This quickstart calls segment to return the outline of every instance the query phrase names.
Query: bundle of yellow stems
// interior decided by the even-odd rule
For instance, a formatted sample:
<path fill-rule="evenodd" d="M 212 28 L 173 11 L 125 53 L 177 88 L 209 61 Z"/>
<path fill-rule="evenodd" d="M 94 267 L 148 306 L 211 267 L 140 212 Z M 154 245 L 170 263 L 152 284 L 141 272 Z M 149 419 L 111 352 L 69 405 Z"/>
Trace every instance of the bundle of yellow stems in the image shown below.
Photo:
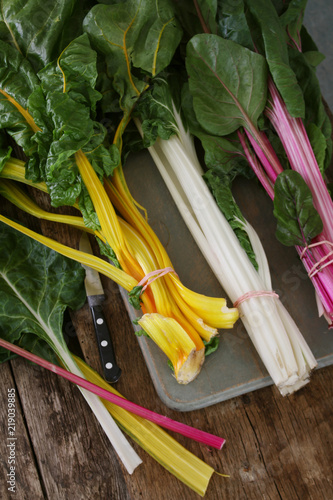
<path fill-rule="evenodd" d="M 129 292 L 139 285 L 140 281 L 152 272 L 160 269 L 173 268 L 166 251 L 131 197 L 120 167 L 116 171 L 112 182 L 108 179 L 102 184 L 84 153 L 80 150 L 75 156 L 82 179 L 87 188 L 100 222 L 101 230 L 94 233 L 97 237 L 112 248 L 121 267 L 117 269 L 101 259 L 83 254 L 39 235 L 30 235 L 47 245 L 75 260 L 97 269 L 108 276 Z M 238 317 L 237 309 L 227 307 L 225 299 L 209 297 L 193 292 L 182 284 L 175 271 L 160 277 L 151 283 L 140 296 L 141 308 L 143 315 L 139 323 L 146 332 L 162 350 L 172 363 L 177 381 L 185 384 L 193 380 L 198 374 L 204 361 L 205 351 L 204 341 L 208 342 L 218 334 L 218 329 L 232 328 Z M 42 210 L 20 189 L 8 181 L 1 180 L 1 193 L 19 207 L 35 216 L 68 224 L 93 232 L 85 227 L 82 217 L 52 214 Z M 28 183 L 22 174 L 25 165 L 14 159 L 8 162 L 2 172 L 1 176 Z M 31 184 L 45 191 L 45 184 Z M 123 216 L 117 215 L 116 210 Z"/>
<path fill-rule="evenodd" d="M 148 274 L 159 269 L 172 268 L 172 264 L 164 248 L 138 209 L 126 184 L 121 165 L 115 170 L 112 180 L 106 179 L 103 185 L 85 154 L 80 149 L 75 155 L 75 160 L 84 183 L 91 198 L 102 229 L 95 234 L 112 248 L 122 270 L 109 269 L 111 265 L 95 261 L 92 257 L 62 246 L 51 240 L 30 231 L 30 235 L 69 257 L 96 268 L 130 292 Z M 218 328 L 232 328 L 238 317 L 238 309 L 227 307 L 225 298 L 213 298 L 195 293 L 182 285 L 176 273 L 172 272 L 160 277 L 148 286 L 140 296 L 142 312 L 151 316 L 141 318 L 147 333 L 165 353 L 173 364 L 176 379 L 180 383 L 187 383 L 194 379 L 200 371 L 205 355 L 204 341 L 208 341 L 218 333 Z M 28 183 L 23 174 L 24 164 L 20 166 L 19 160 L 10 159 L 2 170 L 2 176 Z M 34 133 L 41 132 L 28 110 L 23 108 L 14 98 L 2 91 L 3 95 L 19 112 Z M 113 141 L 121 152 L 122 146 L 122 134 L 130 118 L 127 114 L 121 121 Z M 30 202 L 21 200 L 21 209 L 32 210 Z M 44 182 L 33 186 L 47 192 Z M 14 194 L 12 189 L 11 201 L 20 198 L 19 194 Z M 29 230 L 18 225 L 18 229 L 28 234 Z M 117 216 L 115 209 L 122 215 L 123 220 Z M 58 216 L 58 222 L 67 222 Z M 160 316 L 164 317 L 166 321 L 160 322 Z M 11 191 L 8 185 L 3 191 Z M 9 224 L 8 219 L 1 218 Z M 68 223 L 75 224 L 73 219 Z M 170 341 L 170 330 L 173 334 Z M 153 320 L 155 313 L 157 320 Z"/>

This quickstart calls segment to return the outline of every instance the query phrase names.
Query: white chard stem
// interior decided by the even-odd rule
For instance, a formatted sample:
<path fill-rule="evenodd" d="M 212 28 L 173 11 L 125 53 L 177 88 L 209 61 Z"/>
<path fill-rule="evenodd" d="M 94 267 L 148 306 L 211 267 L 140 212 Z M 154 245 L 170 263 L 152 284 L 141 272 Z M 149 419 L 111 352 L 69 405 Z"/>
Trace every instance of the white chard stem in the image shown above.
<path fill-rule="evenodd" d="M 132 474 L 138 465 L 139 465 L 143 462 L 129 443 L 127 439 L 122 432 L 99 397 L 91 392 L 81 387 L 78 387 L 94 414 L 120 459 L 129 474 Z M 81 377 L 85 378 L 83 374 L 69 353 L 68 354 L 59 343 L 57 346 L 57 351 L 66 369 L 72 373 Z"/>
<path fill-rule="evenodd" d="M 251 292 L 272 291 L 270 273 L 266 256 L 258 236 L 253 228 L 245 221 L 244 228 L 248 234 L 259 262 L 260 270 L 256 271 L 238 240 L 234 232 L 217 205 L 214 198 L 202 177 L 203 173 L 198 161 L 194 157 L 190 139 L 183 137 L 185 133 L 183 128 L 180 135 L 171 137 L 168 141 L 158 139 L 149 150 L 182 216 L 197 244 L 221 285 L 233 303 L 246 294 Z M 240 316 L 249 335 L 272 380 L 283 395 L 292 393 L 307 383 L 311 372 L 318 364 L 297 326 L 278 298 L 274 296 L 256 296 L 239 303 Z M 142 133 L 140 123 L 136 121 L 138 129 Z"/>

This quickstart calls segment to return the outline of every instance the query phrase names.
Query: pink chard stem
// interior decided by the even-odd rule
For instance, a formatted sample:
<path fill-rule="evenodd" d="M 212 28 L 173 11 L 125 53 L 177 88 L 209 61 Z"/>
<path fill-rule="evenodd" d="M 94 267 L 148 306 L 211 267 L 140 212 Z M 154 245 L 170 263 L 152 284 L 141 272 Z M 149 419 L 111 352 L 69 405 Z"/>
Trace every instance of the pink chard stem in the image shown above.
<path fill-rule="evenodd" d="M 137 405 L 94 384 L 85 379 L 74 374 L 30 352 L 0 338 L 0 346 L 13 352 L 35 363 L 81 387 L 114 404 L 137 415 L 174 432 L 178 433 L 209 446 L 219 449 L 221 449 L 225 442 L 225 439 L 219 437 L 178 422 Z"/>
<path fill-rule="evenodd" d="M 291 117 L 280 95 L 271 78 L 269 78 L 269 89 L 271 97 L 270 107 L 266 108 L 265 113 L 275 129 L 280 139 L 288 158 L 291 168 L 299 173 L 304 179 L 311 191 L 314 205 L 323 222 L 323 232 L 314 239 L 304 252 L 303 247 L 295 247 L 318 295 L 322 305 L 324 314 L 329 324 L 333 325 L 333 262 L 332 258 L 333 234 L 333 203 L 315 157 L 303 123 L 302 119 Z M 284 170 L 266 135 L 253 127 L 245 132 L 238 131 L 238 136 L 248 162 L 271 199 L 274 200 L 274 186 L 276 178 Z M 246 136 L 253 149 L 250 148 L 244 136 Z"/>

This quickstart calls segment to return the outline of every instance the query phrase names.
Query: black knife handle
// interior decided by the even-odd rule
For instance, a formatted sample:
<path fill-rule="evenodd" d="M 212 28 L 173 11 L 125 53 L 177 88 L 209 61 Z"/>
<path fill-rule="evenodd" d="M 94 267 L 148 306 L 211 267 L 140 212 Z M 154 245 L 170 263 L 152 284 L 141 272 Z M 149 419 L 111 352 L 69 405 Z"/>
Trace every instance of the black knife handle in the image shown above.
<path fill-rule="evenodd" d="M 90 307 L 93 319 L 102 366 L 104 377 L 107 382 L 113 383 L 117 381 L 121 375 L 121 371 L 116 362 L 114 351 L 110 334 L 106 320 L 101 306 L 97 305 Z"/>

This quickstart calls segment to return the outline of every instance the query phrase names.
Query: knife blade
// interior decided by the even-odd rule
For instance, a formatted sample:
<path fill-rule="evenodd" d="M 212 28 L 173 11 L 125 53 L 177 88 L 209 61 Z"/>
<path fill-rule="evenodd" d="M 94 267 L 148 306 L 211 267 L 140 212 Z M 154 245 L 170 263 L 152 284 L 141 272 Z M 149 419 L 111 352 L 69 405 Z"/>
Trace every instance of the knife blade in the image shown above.
<path fill-rule="evenodd" d="M 86 272 L 85 285 L 89 307 L 92 315 L 94 326 L 104 377 L 107 382 L 114 383 L 118 380 L 121 374 L 121 370 L 116 361 L 113 345 L 110 333 L 103 310 L 102 305 L 105 299 L 104 291 L 99 274 L 96 270 L 82 264 Z M 79 247 L 80 251 L 91 254 L 93 253 L 88 236 L 84 231 L 80 239 Z"/>

